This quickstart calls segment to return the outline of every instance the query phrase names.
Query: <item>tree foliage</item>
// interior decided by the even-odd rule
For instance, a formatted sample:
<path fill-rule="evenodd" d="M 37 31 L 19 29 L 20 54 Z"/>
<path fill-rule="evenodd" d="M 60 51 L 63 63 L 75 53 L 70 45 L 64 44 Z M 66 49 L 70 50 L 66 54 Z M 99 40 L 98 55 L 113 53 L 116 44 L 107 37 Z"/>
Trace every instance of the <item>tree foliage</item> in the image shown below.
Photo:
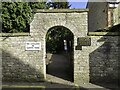
<path fill-rule="evenodd" d="M 46 36 L 46 42 L 47 52 L 52 53 L 58 53 L 64 50 L 64 44 L 63 40 L 70 41 L 74 40 L 73 39 L 73 33 L 68 29 L 64 27 L 60 26 L 56 26 L 56 27 L 51 28 L 48 32 Z M 68 46 L 69 48 L 69 44 L 67 44 Z"/>
<path fill-rule="evenodd" d="M 68 4 L 70 3 L 66 1 L 62 2 L 59 0 L 54 1 L 56 0 L 54 0 L 50 0 L 52 1 L 47 4 L 49 6 L 47 7 L 52 7 L 54 9 L 66 9 L 70 8 L 71 5 Z"/>
<path fill-rule="evenodd" d="M 33 9 L 45 9 L 46 7 L 46 2 L 29 2 L 29 4 L 32 10 Z"/>
<path fill-rule="evenodd" d="M 57 9 L 64 8 L 68 8 L 70 7 L 68 2 L 50 2 L 46 4 L 46 2 L 2 2 L 2 16 L 1 14 L 2 20 L 2 32 L 10 33 L 17 32 L 29 32 L 29 25 L 32 20 L 33 16 L 32 10 L 37 9 L 45 9 L 50 7 L 51 4 L 53 8 L 54 6 L 54 9 L 59 8 Z"/>
<path fill-rule="evenodd" d="M 32 20 L 32 16 L 33 16 L 32 10 L 35 9 L 45 8 L 45 2 L 42 3 L 38 2 L 2 2 L 2 16 L 1 14 L 2 20 L 2 32 L 8 32 L 6 33 L 10 32 L 8 33 L 17 32 L 29 32 L 29 25 Z"/>

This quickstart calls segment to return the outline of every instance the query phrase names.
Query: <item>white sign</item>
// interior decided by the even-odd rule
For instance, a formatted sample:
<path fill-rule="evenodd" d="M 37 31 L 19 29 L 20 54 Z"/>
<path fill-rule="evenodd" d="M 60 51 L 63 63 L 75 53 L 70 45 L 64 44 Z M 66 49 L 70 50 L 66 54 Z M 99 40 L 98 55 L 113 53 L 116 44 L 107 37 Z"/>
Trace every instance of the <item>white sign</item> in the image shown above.
<path fill-rule="evenodd" d="M 39 42 L 26 42 L 26 50 L 41 50 L 41 43 Z"/>

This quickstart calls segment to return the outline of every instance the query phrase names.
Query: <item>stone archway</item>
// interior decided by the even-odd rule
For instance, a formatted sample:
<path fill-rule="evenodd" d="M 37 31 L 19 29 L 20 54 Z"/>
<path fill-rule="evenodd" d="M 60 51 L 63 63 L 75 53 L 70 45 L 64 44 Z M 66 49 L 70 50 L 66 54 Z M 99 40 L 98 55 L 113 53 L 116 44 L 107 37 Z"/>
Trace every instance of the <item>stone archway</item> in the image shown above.
<path fill-rule="evenodd" d="M 46 53 L 46 39 L 45 41 L 46 34 L 50 28 L 54 27 L 55 26 L 63 26 L 69 29 L 74 35 L 74 68 L 74 83 L 89 82 L 89 53 L 85 50 L 87 50 L 87 47 L 83 47 L 83 49 L 82 50 L 78 50 L 76 49 L 77 45 L 77 39 L 80 37 L 86 37 L 87 35 L 88 29 L 87 16 L 88 10 L 84 9 L 86 10 L 65 10 L 60 11 L 55 10 L 51 10 L 45 11 L 47 10 L 41 10 L 37 11 L 35 15 L 34 14 L 34 19 L 31 24 L 30 27 L 30 32 L 32 40 L 41 42 L 41 49 L 38 54 L 39 54 L 39 58 L 38 62 L 41 64 L 39 66 L 41 71 L 39 71 L 43 74 L 43 78 L 46 79 L 46 65 L 45 61 Z M 86 52 L 88 53 L 84 53 L 84 51 Z M 81 57 L 82 56 L 84 57 Z M 86 64 L 83 64 L 84 63 Z"/>
<path fill-rule="evenodd" d="M 74 34 L 67 28 L 63 26 L 55 26 L 51 28 L 50 28 L 47 33 L 46 36 L 46 73 L 53 76 L 64 80 L 71 81 L 73 82 L 74 74 L 73 72 L 74 68 Z M 49 76 L 48 78 L 50 79 Z"/>

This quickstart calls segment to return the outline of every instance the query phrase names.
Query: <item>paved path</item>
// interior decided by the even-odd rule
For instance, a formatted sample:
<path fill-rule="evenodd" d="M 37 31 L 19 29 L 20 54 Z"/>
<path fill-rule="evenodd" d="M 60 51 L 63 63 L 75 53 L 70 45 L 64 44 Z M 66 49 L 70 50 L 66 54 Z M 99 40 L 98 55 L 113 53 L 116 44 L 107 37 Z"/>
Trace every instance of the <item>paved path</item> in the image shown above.
<path fill-rule="evenodd" d="M 79 84 L 81 85 L 76 87 L 76 86 L 61 84 L 49 82 L 40 82 L 38 83 L 5 83 L 7 84 L 4 83 L 3 87 L 5 87 L 1 90 L 48 90 L 46 89 L 51 90 L 120 90 L 120 88 L 114 87 L 112 87 L 114 85 L 112 85 L 111 84 L 111 88 L 107 89 L 109 88 L 104 88 L 107 86 L 104 87 L 89 83 L 83 84 Z"/>
<path fill-rule="evenodd" d="M 65 55 L 61 54 L 53 54 L 52 59 L 51 57 L 52 61 L 53 62 L 48 65 L 48 73 L 49 75 L 48 76 L 55 76 L 57 78 L 63 79 L 68 81 L 72 81 L 72 72 L 70 64 L 70 60 L 68 60 L 68 59 Z M 50 79 L 49 77 L 47 78 Z"/>

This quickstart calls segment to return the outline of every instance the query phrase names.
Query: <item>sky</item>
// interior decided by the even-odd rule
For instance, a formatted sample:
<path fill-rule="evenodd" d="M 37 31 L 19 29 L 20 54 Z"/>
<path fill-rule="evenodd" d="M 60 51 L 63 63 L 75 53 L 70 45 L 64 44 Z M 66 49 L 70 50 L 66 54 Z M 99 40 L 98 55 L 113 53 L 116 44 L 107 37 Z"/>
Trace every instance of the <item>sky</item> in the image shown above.
<path fill-rule="evenodd" d="M 71 8 L 77 8 L 75 9 L 82 8 L 86 8 L 87 2 L 89 0 L 68 0 L 68 1 L 71 6 Z"/>
<path fill-rule="evenodd" d="M 82 8 L 86 8 L 87 2 L 89 0 L 67 0 L 71 6 L 70 8 L 72 9 L 73 8 L 77 8 L 75 9 Z M 64 2 L 64 0 L 59 0 L 62 2 Z M 47 0 L 48 2 L 52 0 Z"/>

